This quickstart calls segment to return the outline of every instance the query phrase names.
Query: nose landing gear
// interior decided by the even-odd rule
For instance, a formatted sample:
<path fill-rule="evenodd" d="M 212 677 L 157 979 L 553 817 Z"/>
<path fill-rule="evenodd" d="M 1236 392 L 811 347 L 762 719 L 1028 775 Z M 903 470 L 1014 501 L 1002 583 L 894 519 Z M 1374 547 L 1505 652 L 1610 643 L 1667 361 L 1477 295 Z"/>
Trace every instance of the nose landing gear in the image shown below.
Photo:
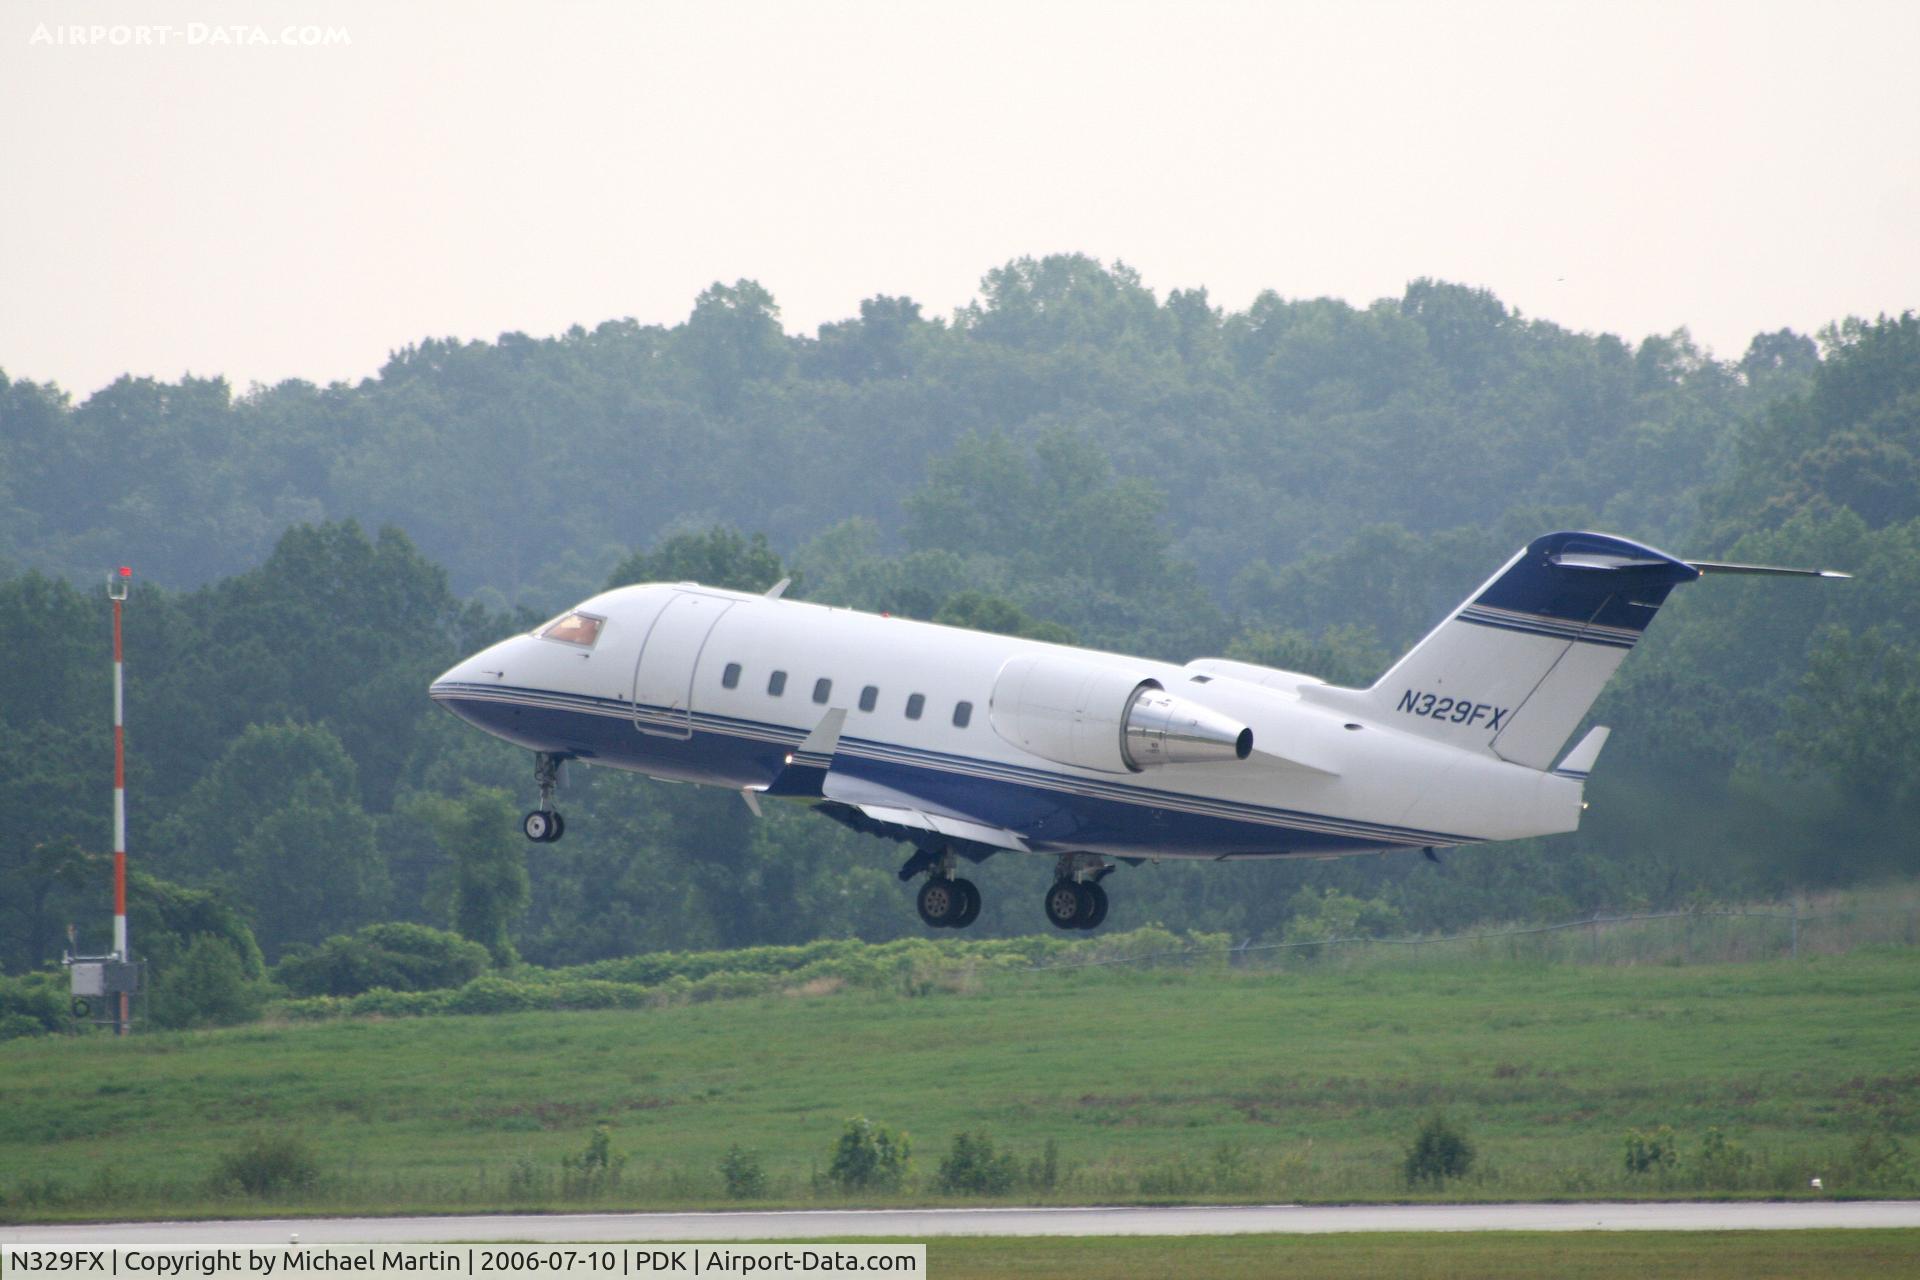
<path fill-rule="evenodd" d="M 523 833 L 531 842 L 550 843 L 559 840 L 564 835 L 565 825 L 563 817 L 554 807 L 554 797 L 559 785 L 561 766 L 565 758 L 549 753 L 536 753 L 534 774 L 539 793 L 539 807 L 525 815 L 522 824 Z"/>

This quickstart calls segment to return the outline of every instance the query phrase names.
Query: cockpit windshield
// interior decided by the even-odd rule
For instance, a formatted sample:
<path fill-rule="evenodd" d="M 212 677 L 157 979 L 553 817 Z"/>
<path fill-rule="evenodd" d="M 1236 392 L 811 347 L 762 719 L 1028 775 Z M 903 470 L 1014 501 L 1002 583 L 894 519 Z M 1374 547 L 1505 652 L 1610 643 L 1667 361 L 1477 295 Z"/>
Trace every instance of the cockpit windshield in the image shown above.
<path fill-rule="evenodd" d="M 604 623 L 604 618 L 575 611 L 564 615 L 546 626 L 538 633 L 542 638 L 587 647 L 594 645 Z"/>

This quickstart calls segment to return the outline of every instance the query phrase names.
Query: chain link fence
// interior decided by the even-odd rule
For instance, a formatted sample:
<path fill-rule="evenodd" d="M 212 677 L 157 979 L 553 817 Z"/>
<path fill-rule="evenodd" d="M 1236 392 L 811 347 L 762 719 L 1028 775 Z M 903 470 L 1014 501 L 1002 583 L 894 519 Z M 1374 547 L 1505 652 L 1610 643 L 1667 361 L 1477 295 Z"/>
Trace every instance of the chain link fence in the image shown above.
<path fill-rule="evenodd" d="M 1033 970 L 1183 963 L 1202 960 L 1242 967 L 1284 967 L 1291 963 L 1353 967 L 1382 963 L 1413 965 L 1509 960 L 1542 963 L 1624 965 L 1722 963 L 1848 953 L 1865 947 L 1920 947 L 1920 900 L 1884 906 L 1855 905 L 1817 908 L 1794 904 L 1765 908 L 1700 908 L 1652 912 L 1604 913 L 1547 924 L 1481 929 L 1453 934 L 1385 936 L 1363 934 L 1257 942 L 1249 938 L 1236 945 L 1188 947 L 1077 956 L 1033 964 Z"/>

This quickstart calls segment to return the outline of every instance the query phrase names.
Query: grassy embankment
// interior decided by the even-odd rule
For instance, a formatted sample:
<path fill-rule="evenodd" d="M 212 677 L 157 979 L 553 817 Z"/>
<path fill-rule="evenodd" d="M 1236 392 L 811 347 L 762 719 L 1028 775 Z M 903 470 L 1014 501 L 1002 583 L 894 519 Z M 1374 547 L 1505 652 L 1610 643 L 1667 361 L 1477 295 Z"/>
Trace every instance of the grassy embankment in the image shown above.
<path fill-rule="evenodd" d="M 1434 1194 L 1465 1198 L 1807 1193 L 1808 1177 L 1823 1176 L 1827 1194 L 1915 1194 L 1917 1153 L 1894 1148 L 1920 1125 L 1920 951 L 1891 949 L 1709 966 L 1610 967 L 1504 961 L 1280 969 L 1059 969 L 1034 973 L 958 962 L 897 989 L 853 989 L 814 979 L 784 993 L 648 1009 L 298 1022 L 194 1033 L 12 1040 L 0 1048 L 0 1218 L 146 1214 L 726 1205 L 717 1164 L 734 1143 L 756 1153 L 768 1179 L 759 1203 L 845 1203 L 819 1182 L 846 1117 L 857 1113 L 912 1135 L 916 1173 L 902 1192 L 861 1196 L 872 1204 L 939 1200 L 934 1175 L 956 1132 L 984 1130 L 1027 1165 L 1051 1138 L 1060 1156 L 1055 1186 L 1019 1185 L 1008 1198 L 1044 1202 L 1403 1198 L 1400 1157 L 1424 1114 L 1444 1106 L 1479 1147 L 1474 1173 Z M 321 1176 L 312 1187 L 253 1198 L 215 1196 L 206 1181 L 222 1157 L 258 1134 L 292 1132 L 314 1153 Z M 1672 1126 L 1680 1157 L 1667 1171 L 1628 1175 L 1621 1154 L 1627 1129 Z M 563 1166 L 602 1120 L 624 1165 L 615 1176 L 571 1180 Z M 1709 1128 L 1732 1140 L 1717 1162 L 1702 1158 Z"/>

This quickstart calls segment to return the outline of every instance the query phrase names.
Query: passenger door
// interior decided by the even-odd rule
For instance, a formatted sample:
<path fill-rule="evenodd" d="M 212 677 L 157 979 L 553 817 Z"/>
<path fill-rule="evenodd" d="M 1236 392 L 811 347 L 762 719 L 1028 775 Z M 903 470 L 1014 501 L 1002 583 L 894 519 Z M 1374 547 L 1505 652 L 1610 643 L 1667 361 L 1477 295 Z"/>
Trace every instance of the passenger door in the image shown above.
<path fill-rule="evenodd" d="M 734 601 L 683 590 L 675 594 L 655 620 L 644 642 L 636 665 L 633 694 L 635 726 L 643 732 L 659 736 L 685 739 L 691 736 L 691 705 L 693 684 L 702 650 L 712 629 Z"/>

